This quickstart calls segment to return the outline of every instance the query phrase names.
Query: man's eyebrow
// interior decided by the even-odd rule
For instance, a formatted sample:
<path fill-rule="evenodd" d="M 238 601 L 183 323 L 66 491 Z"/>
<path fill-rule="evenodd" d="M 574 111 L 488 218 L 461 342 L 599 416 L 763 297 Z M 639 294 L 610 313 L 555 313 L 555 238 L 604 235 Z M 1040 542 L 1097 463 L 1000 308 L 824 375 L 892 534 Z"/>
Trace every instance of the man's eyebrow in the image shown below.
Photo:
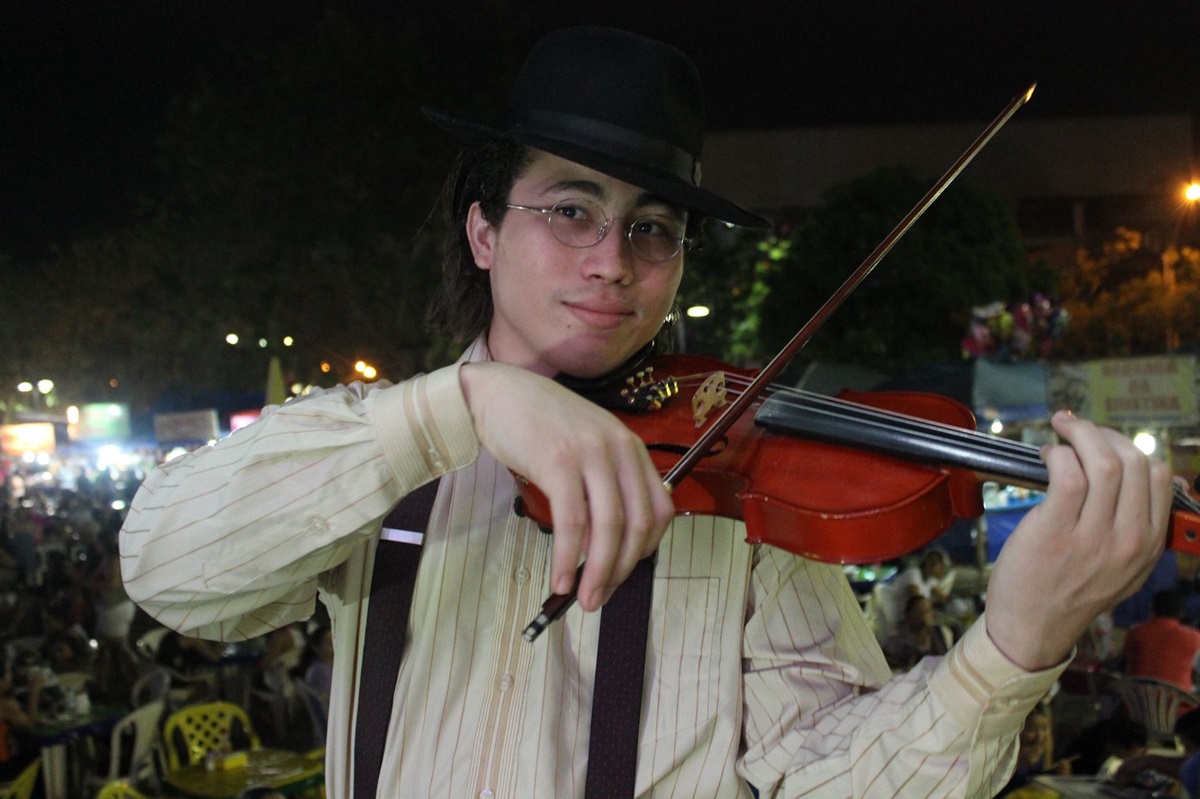
<path fill-rule="evenodd" d="M 608 197 L 604 185 L 594 181 L 583 179 L 566 179 L 554 183 L 547 187 L 547 193 L 569 192 L 582 194 L 602 202 Z M 663 206 L 669 213 L 682 219 L 687 217 L 687 209 L 651 192 L 644 192 L 638 195 L 634 208 L 640 208 L 651 206 Z"/>
<path fill-rule="evenodd" d="M 654 205 L 662 206 L 666 208 L 669 213 L 683 219 L 688 216 L 688 210 L 684 207 L 679 205 L 656 194 L 647 192 L 639 195 L 636 207 L 644 207 Z"/>
<path fill-rule="evenodd" d="M 546 188 L 548 193 L 567 192 L 578 192 L 599 200 L 605 199 L 606 193 L 603 186 L 597 182 L 583 179 L 568 179 L 555 182 Z"/>

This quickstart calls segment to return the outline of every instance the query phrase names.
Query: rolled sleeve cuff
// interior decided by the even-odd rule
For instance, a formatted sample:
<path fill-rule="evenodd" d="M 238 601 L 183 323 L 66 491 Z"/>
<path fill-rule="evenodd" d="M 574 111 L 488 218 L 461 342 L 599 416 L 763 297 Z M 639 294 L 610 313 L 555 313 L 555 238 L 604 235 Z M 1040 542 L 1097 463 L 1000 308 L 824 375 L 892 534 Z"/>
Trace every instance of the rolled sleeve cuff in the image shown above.
<path fill-rule="evenodd" d="M 410 489 L 471 463 L 478 456 L 479 444 L 459 380 L 459 363 L 414 378 L 379 392 L 375 418 L 384 454 L 401 483 Z"/>
<path fill-rule="evenodd" d="M 987 633 L 982 615 L 943 660 L 930 678 L 930 691 L 944 704 L 948 713 L 967 729 L 977 729 L 985 737 L 1009 734 L 1019 729 L 1028 713 L 1049 691 L 1070 660 L 1066 659 L 1055 667 L 1034 672 L 1025 671 L 1008 660 L 993 643 Z"/>

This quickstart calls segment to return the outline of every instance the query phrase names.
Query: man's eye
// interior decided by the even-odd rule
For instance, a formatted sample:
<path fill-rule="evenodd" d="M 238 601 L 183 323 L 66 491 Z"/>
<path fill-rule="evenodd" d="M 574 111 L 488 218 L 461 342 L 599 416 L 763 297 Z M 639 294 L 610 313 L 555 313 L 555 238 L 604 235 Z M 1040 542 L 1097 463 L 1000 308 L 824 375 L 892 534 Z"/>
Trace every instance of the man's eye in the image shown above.
<path fill-rule="evenodd" d="M 633 229 L 636 234 L 673 239 L 681 239 L 683 234 L 682 227 L 677 223 L 659 218 L 645 218 L 637 220 L 634 224 Z"/>
<path fill-rule="evenodd" d="M 569 203 L 555 206 L 555 213 L 566 220 L 575 221 L 590 221 L 591 215 L 587 207 L 581 204 Z"/>

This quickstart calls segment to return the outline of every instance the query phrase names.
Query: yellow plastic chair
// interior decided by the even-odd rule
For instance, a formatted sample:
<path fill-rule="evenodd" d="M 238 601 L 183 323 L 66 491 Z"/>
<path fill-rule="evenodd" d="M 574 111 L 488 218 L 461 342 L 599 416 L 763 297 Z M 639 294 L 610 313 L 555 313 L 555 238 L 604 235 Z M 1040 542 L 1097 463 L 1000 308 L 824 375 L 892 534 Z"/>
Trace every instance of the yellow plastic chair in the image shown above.
<path fill-rule="evenodd" d="M 125 780 L 118 780 L 104 785 L 96 796 L 96 799 L 151 799 L 147 795 L 142 793 Z"/>
<path fill-rule="evenodd" d="M 164 725 L 163 734 L 168 770 L 172 771 L 185 766 L 201 763 L 209 751 L 229 751 L 248 748 L 257 749 L 261 747 L 261 740 L 255 731 L 245 710 L 237 704 L 217 701 L 192 705 L 182 708 L 170 715 Z"/>
<path fill-rule="evenodd" d="M 33 761 L 11 782 L 0 787 L 0 799 L 31 799 L 34 790 L 40 773 L 41 761 L 40 757 Z"/>

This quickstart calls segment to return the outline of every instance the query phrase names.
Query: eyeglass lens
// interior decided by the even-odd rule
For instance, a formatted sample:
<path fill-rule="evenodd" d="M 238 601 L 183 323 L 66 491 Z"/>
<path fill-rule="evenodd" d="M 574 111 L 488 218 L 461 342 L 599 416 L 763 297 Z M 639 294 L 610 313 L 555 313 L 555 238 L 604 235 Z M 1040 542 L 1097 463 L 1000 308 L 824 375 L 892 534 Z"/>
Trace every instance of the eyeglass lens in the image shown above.
<path fill-rule="evenodd" d="M 550 210 L 548 217 L 552 232 L 559 241 L 571 247 L 582 248 L 593 246 L 603 238 L 612 223 L 599 205 L 583 199 L 573 199 L 557 202 Z M 647 262 L 663 262 L 672 259 L 681 249 L 684 236 L 684 227 L 679 221 L 663 215 L 648 215 L 636 219 L 624 232 L 635 254 Z"/>

